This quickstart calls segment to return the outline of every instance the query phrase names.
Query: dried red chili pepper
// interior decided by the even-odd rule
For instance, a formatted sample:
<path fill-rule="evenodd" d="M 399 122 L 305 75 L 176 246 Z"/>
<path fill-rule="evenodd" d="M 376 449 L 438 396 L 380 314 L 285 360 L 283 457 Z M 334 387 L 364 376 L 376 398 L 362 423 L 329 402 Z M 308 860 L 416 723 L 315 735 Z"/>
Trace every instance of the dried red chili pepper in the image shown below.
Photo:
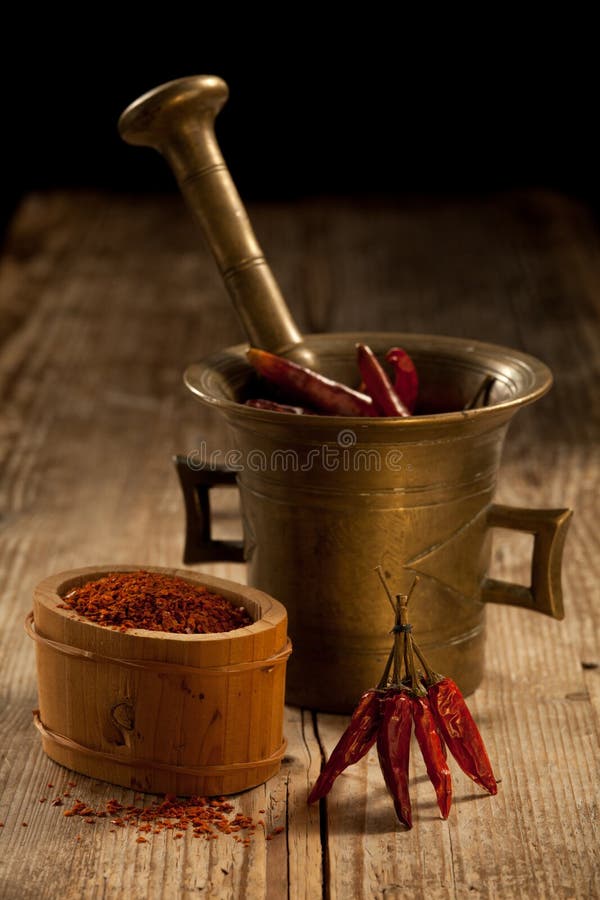
<path fill-rule="evenodd" d="M 258 373 L 282 389 L 290 402 L 309 406 L 324 414 L 365 417 L 378 415 L 370 397 L 283 358 L 263 350 L 252 348 L 247 351 L 248 360 Z"/>
<path fill-rule="evenodd" d="M 411 700 L 407 692 L 389 692 L 382 701 L 382 720 L 377 736 L 377 746 L 379 759 L 386 785 L 392 797 L 397 816 L 407 828 L 412 828 L 412 820 L 408 781 L 410 742 L 412 726 Z"/>
<path fill-rule="evenodd" d="M 389 349 L 386 354 L 386 361 L 392 365 L 394 369 L 394 387 L 398 396 L 412 415 L 414 411 L 418 394 L 419 381 L 415 365 L 411 358 L 406 351 L 398 347 L 394 347 Z"/>
<path fill-rule="evenodd" d="M 409 411 L 399 397 L 370 347 L 360 343 L 357 346 L 357 360 L 359 369 L 367 389 L 380 415 L 406 417 L 410 415 Z"/>
<path fill-rule="evenodd" d="M 335 780 L 347 767 L 356 763 L 365 755 L 377 739 L 377 733 L 381 718 L 380 693 L 375 690 L 369 690 L 363 694 L 357 706 L 352 715 L 350 723 L 333 750 L 325 766 L 319 776 L 309 795 L 308 802 L 312 803 L 320 799 L 328 794 Z"/>
<path fill-rule="evenodd" d="M 450 811 L 452 800 L 452 789 L 451 774 L 447 765 L 442 742 L 439 735 L 431 708 L 427 697 L 416 696 L 411 698 L 412 712 L 415 729 L 415 735 L 422 753 L 430 780 L 434 786 L 438 805 L 443 819 L 447 819 Z"/>
<path fill-rule="evenodd" d="M 427 687 L 428 697 L 435 720 L 444 740 L 461 769 L 474 781 L 494 796 L 497 792 L 497 785 L 483 740 L 458 687 L 450 678 L 445 677 Z"/>

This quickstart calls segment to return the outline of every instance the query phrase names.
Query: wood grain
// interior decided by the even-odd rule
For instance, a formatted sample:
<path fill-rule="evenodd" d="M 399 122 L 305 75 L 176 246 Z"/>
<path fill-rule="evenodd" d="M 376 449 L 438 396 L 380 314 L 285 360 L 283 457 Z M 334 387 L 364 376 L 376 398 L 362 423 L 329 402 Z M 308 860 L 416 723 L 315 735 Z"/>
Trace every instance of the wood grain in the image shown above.
<path fill-rule="evenodd" d="M 566 619 L 561 623 L 513 608 L 488 609 L 487 678 L 470 702 L 501 780 L 498 797 L 488 799 L 454 767 L 455 803 L 448 822 L 440 821 L 431 789 L 414 745 L 411 779 L 415 826 L 409 834 L 396 824 L 374 755 L 340 777 L 322 808 L 305 806 L 307 790 L 347 720 L 290 709 L 286 713 L 287 754 L 280 775 L 235 800 L 240 810 L 266 822 L 248 850 L 225 838 L 207 843 L 158 834 L 149 845 L 135 844 L 135 834 L 79 824 L 40 800 L 72 778 L 44 756 L 30 714 L 36 703 L 34 652 L 21 627 L 35 584 L 50 573 L 84 565 L 125 564 L 180 566 L 183 538 L 183 506 L 169 456 L 205 445 L 210 452 L 230 446 L 223 422 L 187 395 L 180 377 L 186 364 L 243 338 L 222 286 L 180 200 L 59 193 L 28 197 L 17 213 L 0 262 L 0 597 L 0 898 L 202 898 L 445 897 L 562 898 L 600 896 L 598 845 L 600 669 L 596 504 L 599 476 L 598 408 L 600 233 L 589 211 L 567 198 L 545 193 L 512 194 L 473 201 L 321 202 L 253 207 L 251 218 L 295 316 L 303 330 L 387 329 L 452 334 L 514 346 L 540 357 L 554 370 L 555 388 L 546 398 L 519 413 L 508 436 L 497 499 L 507 504 L 575 508 L 564 566 Z M 526 548 L 519 536 L 496 532 L 493 576 L 527 582 Z M 215 492 L 216 537 L 239 537 L 240 525 L 235 491 Z M 76 792 L 98 805 L 112 796 L 131 803 L 131 792 L 78 776 Z M 244 582 L 241 564 L 212 564 L 205 571 Z M 283 824 L 285 831 L 267 842 L 265 835 Z"/>

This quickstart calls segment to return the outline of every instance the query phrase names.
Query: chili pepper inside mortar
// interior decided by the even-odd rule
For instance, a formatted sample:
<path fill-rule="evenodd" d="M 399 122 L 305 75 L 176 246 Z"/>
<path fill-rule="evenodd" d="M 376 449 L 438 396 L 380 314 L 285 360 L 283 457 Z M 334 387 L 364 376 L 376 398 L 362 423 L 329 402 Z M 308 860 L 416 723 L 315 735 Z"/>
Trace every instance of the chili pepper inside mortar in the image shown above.
<path fill-rule="evenodd" d="M 378 414 L 382 416 L 395 416 L 405 417 L 411 414 L 402 401 L 370 347 L 361 343 L 357 343 L 357 362 L 368 394 L 372 399 Z"/>
<path fill-rule="evenodd" d="M 246 405 L 268 409 L 273 411 L 347 416 L 354 415 L 371 417 L 386 416 L 408 417 L 414 408 L 418 390 L 418 377 L 414 364 L 406 352 L 399 348 L 391 348 L 386 357 L 396 372 L 396 385 L 393 385 L 370 347 L 357 342 L 357 367 L 363 379 L 359 391 L 325 377 L 286 358 L 260 349 L 250 348 L 245 355 L 260 376 L 281 392 L 283 404 L 259 398 L 251 398 L 245 401 Z M 405 393 L 411 405 L 410 411 L 402 398 Z M 303 405 L 289 407 L 290 403 Z"/>
<path fill-rule="evenodd" d="M 393 367 L 395 376 L 394 381 L 394 388 L 398 396 L 411 414 L 414 412 L 417 400 L 419 381 L 417 371 L 414 363 L 409 355 L 403 348 L 397 347 L 392 347 L 387 352 L 385 356 L 386 361 Z"/>
<path fill-rule="evenodd" d="M 412 819 L 408 777 L 411 729 L 413 725 L 430 780 L 433 784 L 442 819 L 448 818 L 452 801 L 451 775 L 446 759 L 446 745 L 465 774 L 491 794 L 497 794 L 497 785 L 482 738 L 458 688 L 452 680 L 433 672 L 412 635 L 412 627 L 407 620 L 408 596 L 398 595 L 394 604 L 379 568 L 379 574 L 395 613 L 394 643 L 379 685 L 364 694 L 353 714 L 349 725 L 334 749 L 309 795 L 308 802 L 312 803 L 326 796 L 338 775 L 347 767 L 359 761 L 376 741 L 380 765 L 399 820 L 408 828 L 412 828 Z M 416 577 L 411 591 L 419 581 Z"/>
<path fill-rule="evenodd" d="M 419 378 L 414 362 L 405 350 L 399 347 L 391 347 L 385 355 L 386 362 L 391 366 L 394 376 L 393 384 L 369 345 L 356 343 L 357 368 L 363 378 L 357 390 L 325 377 L 284 357 L 252 347 L 246 353 L 246 357 L 263 381 L 278 392 L 277 399 L 250 397 L 244 401 L 246 406 L 278 412 L 296 414 L 377 417 L 408 417 L 420 411 L 416 410 L 419 388 Z M 469 410 L 489 405 L 492 388 L 496 380 L 494 376 L 487 374 L 463 410 Z"/>

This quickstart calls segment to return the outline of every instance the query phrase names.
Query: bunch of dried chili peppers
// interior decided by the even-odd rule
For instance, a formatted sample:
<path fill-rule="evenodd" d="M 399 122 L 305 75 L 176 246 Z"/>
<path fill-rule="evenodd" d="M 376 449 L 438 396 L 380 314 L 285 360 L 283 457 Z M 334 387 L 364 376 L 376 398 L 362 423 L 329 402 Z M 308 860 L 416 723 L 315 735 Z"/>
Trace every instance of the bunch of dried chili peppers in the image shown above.
<path fill-rule="evenodd" d="M 309 804 L 328 795 L 336 778 L 349 766 L 359 761 L 376 742 L 380 765 L 399 820 L 408 828 L 413 827 L 409 791 L 409 759 L 412 727 L 423 757 L 429 777 L 434 787 L 439 808 L 444 820 L 449 816 L 452 799 L 452 783 L 446 757 L 446 745 L 462 770 L 475 782 L 493 795 L 497 793 L 497 783 L 481 736 L 458 687 L 451 679 L 433 672 L 413 637 L 407 614 L 408 596 L 397 596 L 395 603 L 379 570 L 380 576 L 395 612 L 394 643 L 383 674 L 378 686 L 365 692 L 354 711 L 349 725 L 331 754 L 309 796 Z"/>

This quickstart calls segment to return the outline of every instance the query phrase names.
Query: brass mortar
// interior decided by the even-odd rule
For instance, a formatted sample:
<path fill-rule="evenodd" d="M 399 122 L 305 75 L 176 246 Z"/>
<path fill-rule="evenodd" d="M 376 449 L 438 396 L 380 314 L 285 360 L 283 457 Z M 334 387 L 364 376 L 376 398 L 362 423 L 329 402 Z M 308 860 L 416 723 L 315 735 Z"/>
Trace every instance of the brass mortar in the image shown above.
<path fill-rule="evenodd" d="M 178 470 L 185 492 L 188 523 L 185 562 L 246 558 L 249 582 L 286 604 L 295 653 L 289 666 L 287 700 L 292 703 L 333 712 L 350 712 L 361 692 L 378 681 L 390 647 L 390 616 L 373 568 L 380 563 L 395 590 L 405 590 L 417 571 L 422 576 L 412 596 L 410 613 L 422 647 L 435 668 L 455 678 L 466 693 L 475 689 L 483 674 L 485 603 L 504 602 L 563 617 L 559 567 L 571 511 L 510 508 L 492 503 L 503 442 L 511 416 L 521 407 L 541 397 L 552 385 L 551 373 L 543 363 L 523 353 L 502 347 L 441 336 L 370 333 L 301 336 L 262 253 L 215 139 L 214 120 L 227 98 L 227 85 L 215 76 L 192 76 L 160 86 L 133 103 L 119 120 L 122 137 L 131 143 L 153 146 L 166 157 L 215 257 L 226 286 L 251 343 L 308 365 L 341 382 L 356 383 L 355 342 L 366 342 L 380 355 L 395 344 L 406 348 L 416 363 L 422 386 L 419 403 L 426 414 L 406 419 L 367 419 L 282 414 L 245 407 L 242 403 L 253 375 L 244 355 L 246 344 L 229 348 L 186 370 L 185 383 L 203 401 L 219 409 L 231 427 L 238 455 L 227 471 L 214 471 L 200 459 L 178 458 Z M 512 585 L 488 578 L 491 530 L 495 525 L 534 534 L 531 586 Z M 210 539 L 209 490 L 213 483 L 239 484 L 244 528 L 244 546 Z M 488 373 L 497 378 L 488 408 L 460 411 Z"/>
<path fill-rule="evenodd" d="M 485 603 L 502 601 L 563 618 L 560 573 L 562 550 L 571 513 L 567 510 L 532 510 L 492 504 L 504 438 L 513 414 L 548 390 L 553 380 L 547 367 L 531 356 L 498 346 L 441 336 L 387 333 L 309 335 L 304 339 L 328 376 L 351 383 L 355 375 L 355 342 L 364 341 L 381 355 L 393 344 L 407 348 L 423 381 L 422 404 L 462 407 L 487 373 L 497 377 L 489 407 L 466 411 L 426 414 L 405 419 L 296 416 L 242 406 L 251 372 L 244 356 L 246 345 L 235 346 L 186 369 L 185 383 L 201 400 L 216 407 L 227 418 L 238 454 L 231 457 L 240 493 L 249 583 L 277 597 L 287 607 L 295 654 L 288 668 L 287 702 L 334 712 L 349 712 L 364 689 L 377 683 L 390 650 L 390 612 L 373 567 L 381 565 L 394 590 L 407 590 L 416 572 L 421 578 L 411 597 L 411 620 L 423 649 L 435 669 L 454 677 L 466 694 L 475 690 L 484 673 Z M 531 587 L 501 582 L 487 577 L 494 525 L 534 534 Z M 199 537 L 198 521 L 193 521 L 187 560 L 227 557 L 227 546 Z M 199 462 L 192 456 L 178 463 L 189 471 Z"/>

